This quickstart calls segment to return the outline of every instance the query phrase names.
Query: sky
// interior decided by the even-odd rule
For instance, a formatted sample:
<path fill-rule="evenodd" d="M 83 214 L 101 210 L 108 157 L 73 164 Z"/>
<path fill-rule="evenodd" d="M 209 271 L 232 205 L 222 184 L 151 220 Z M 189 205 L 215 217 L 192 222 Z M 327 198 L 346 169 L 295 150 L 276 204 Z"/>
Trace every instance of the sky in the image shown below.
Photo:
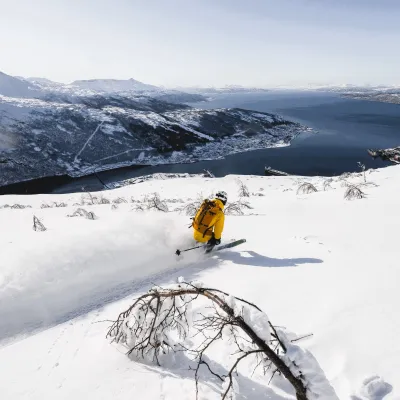
<path fill-rule="evenodd" d="M 0 0 L 0 71 L 14 76 L 43 77 L 56 81 L 67 83 L 80 79 L 112 78 L 117 79 L 133 78 L 146 83 L 169 87 L 238 85 L 260 87 L 292 86 L 297 87 L 312 84 L 400 84 L 400 0 L 33 0 Z"/>

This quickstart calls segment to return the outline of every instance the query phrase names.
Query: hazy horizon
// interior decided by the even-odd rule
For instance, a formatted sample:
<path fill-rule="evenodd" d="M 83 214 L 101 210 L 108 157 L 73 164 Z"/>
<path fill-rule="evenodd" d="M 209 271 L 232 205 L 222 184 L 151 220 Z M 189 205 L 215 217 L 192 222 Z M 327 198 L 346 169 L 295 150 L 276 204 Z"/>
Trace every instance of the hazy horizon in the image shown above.
<path fill-rule="evenodd" d="M 79 79 L 69 82 L 64 82 L 52 80 L 45 76 L 28 76 L 14 75 L 7 73 L 4 71 L 0 71 L 0 72 L 13 77 L 27 80 L 40 79 L 45 79 L 57 84 L 69 85 L 76 81 L 115 80 L 119 81 L 120 80 L 126 81 L 130 79 L 133 79 L 141 83 L 148 84 L 168 89 L 208 89 L 206 88 L 214 89 L 233 88 L 266 89 L 275 90 L 282 89 L 303 89 L 316 87 L 346 87 L 344 86 L 365 87 L 399 87 L 400 85 L 396 84 L 356 84 L 344 82 L 345 83 L 334 83 L 312 82 L 301 85 L 291 85 L 279 84 L 266 86 L 254 85 L 253 86 L 247 85 L 241 85 L 233 83 L 218 85 L 169 85 L 171 86 L 161 84 L 155 85 L 148 82 L 139 81 L 133 77 L 129 78 L 101 77 Z"/>
<path fill-rule="evenodd" d="M 88 0 L 83 3 L 76 0 L 39 0 L 32 2 L 25 0 L 1 0 L 0 27 L 0 71 L 13 76 L 46 78 L 56 82 L 69 83 L 76 80 L 99 79 L 135 79 L 144 83 L 167 87 L 221 87 L 233 85 L 249 87 L 270 88 L 282 86 L 295 88 L 311 85 L 400 85 L 400 55 L 396 50 L 400 41 L 400 1 L 394 0 L 341 0 L 251 0 L 245 4 L 239 0 L 204 0 L 200 2 L 149 0 L 145 3 L 139 0 Z"/>

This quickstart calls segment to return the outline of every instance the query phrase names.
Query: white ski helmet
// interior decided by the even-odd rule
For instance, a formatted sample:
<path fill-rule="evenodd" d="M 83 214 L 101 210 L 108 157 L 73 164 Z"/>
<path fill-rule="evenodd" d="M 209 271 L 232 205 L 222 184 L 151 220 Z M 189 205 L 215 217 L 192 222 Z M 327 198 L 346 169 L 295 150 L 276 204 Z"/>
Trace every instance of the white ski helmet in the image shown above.
<path fill-rule="evenodd" d="M 218 191 L 215 196 L 215 198 L 221 200 L 221 202 L 225 205 L 227 201 L 227 199 L 228 197 L 226 192 L 224 191 Z"/>

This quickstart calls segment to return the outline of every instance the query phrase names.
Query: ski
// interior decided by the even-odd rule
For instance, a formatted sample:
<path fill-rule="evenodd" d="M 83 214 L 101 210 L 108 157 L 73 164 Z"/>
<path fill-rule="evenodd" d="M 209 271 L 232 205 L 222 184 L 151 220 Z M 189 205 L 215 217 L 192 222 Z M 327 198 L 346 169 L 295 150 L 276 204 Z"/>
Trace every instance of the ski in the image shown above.
<path fill-rule="evenodd" d="M 235 247 L 241 244 L 246 242 L 246 239 L 239 239 L 241 240 L 236 240 L 232 242 L 225 244 L 215 246 L 210 253 L 215 252 L 213 251 L 218 251 L 229 248 Z"/>
<path fill-rule="evenodd" d="M 205 248 L 206 250 L 205 254 L 209 254 L 215 251 L 219 251 L 225 249 L 235 247 L 241 244 L 246 242 L 246 239 L 242 239 L 238 240 L 235 240 L 231 242 L 222 245 L 218 245 L 207 251 L 207 245 L 205 244 L 193 247 L 188 249 L 182 250 L 176 250 L 175 254 L 179 257 L 182 253 L 188 251 L 201 248 Z"/>

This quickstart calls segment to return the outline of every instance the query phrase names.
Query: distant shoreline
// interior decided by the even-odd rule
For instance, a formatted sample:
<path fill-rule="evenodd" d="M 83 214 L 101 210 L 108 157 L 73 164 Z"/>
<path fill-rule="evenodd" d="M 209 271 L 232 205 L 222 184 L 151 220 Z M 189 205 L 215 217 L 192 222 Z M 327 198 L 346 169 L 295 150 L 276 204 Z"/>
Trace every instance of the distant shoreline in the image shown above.
<path fill-rule="evenodd" d="M 128 161 L 83 169 L 82 171 L 53 175 L 44 176 L 26 180 L 11 183 L 0 186 L 0 195 L 11 194 L 37 194 L 48 193 L 60 186 L 71 183 L 75 183 L 93 178 L 102 184 L 100 174 L 115 173 L 135 170 L 147 167 L 167 167 L 177 165 L 189 165 L 196 164 L 200 162 L 219 160 L 233 154 L 238 154 L 257 150 L 278 148 L 291 145 L 292 141 L 303 132 L 312 130 L 310 128 L 294 123 L 288 122 L 291 124 L 272 128 L 270 132 L 276 135 L 283 126 L 287 135 L 282 137 L 281 141 L 270 146 L 266 146 L 266 142 L 271 141 L 270 136 L 262 134 L 257 134 L 241 141 L 235 138 L 227 138 L 216 143 L 209 143 L 199 147 L 200 151 L 204 151 L 200 158 L 190 159 L 191 153 L 188 153 L 188 157 L 180 161 L 174 162 L 135 164 Z M 207 151 L 207 146 L 210 148 L 217 146 L 219 152 L 215 151 Z M 89 185 L 93 187 L 92 191 L 102 190 L 103 187 L 98 188 L 97 185 Z M 231 148 L 224 146 L 232 140 L 234 142 Z"/>
<path fill-rule="evenodd" d="M 366 101 L 376 102 L 400 105 L 400 90 L 398 95 L 382 94 L 342 94 L 342 97 L 347 98 Z"/>

